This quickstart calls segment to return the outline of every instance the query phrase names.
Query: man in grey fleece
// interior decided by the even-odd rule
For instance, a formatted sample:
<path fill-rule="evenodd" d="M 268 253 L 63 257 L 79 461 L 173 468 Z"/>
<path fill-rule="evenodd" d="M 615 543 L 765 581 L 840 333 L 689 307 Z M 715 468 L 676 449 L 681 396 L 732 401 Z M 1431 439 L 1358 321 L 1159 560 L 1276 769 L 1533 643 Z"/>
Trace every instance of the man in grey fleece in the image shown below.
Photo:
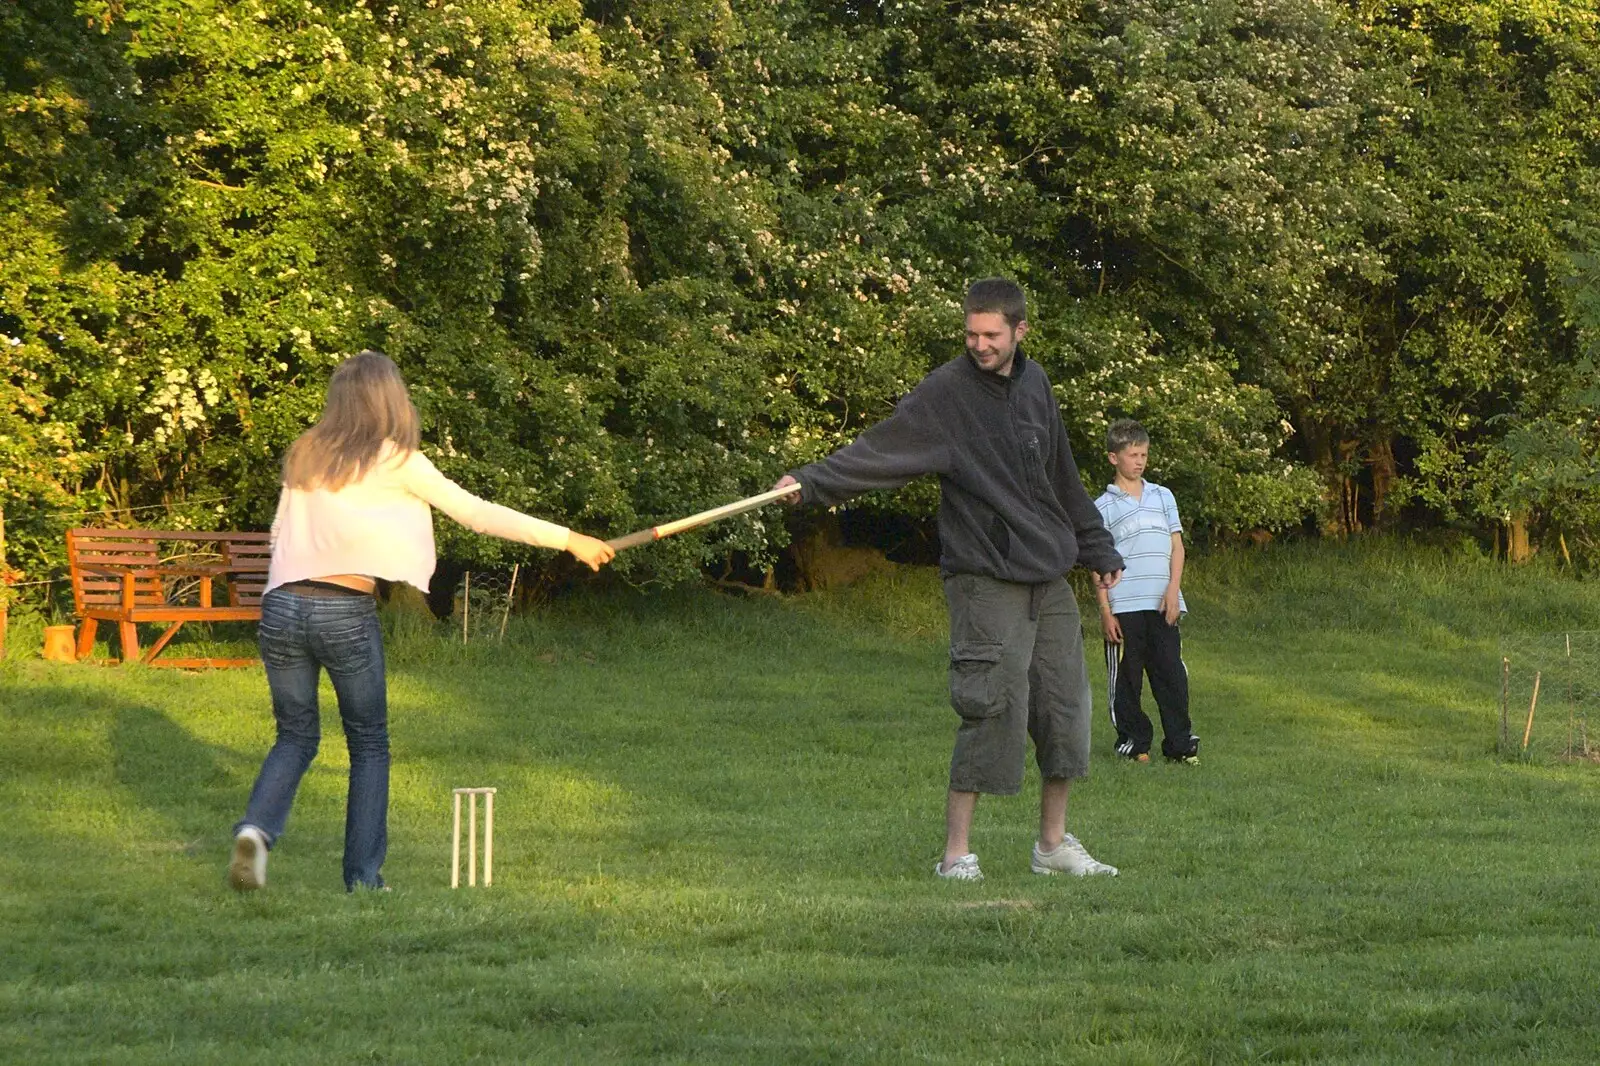
<path fill-rule="evenodd" d="M 941 566 L 950 618 L 950 693 L 960 719 L 950 771 L 945 851 L 934 873 L 949 879 L 981 880 L 977 857 L 969 850 L 969 833 L 979 793 L 1012 795 L 1020 791 L 1028 736 L 1032 737 L 1041 774 L 1040 830 L 1030 866 L 1035 873 L 1116 874 L 1117 869 L 1094 860 L 1065 826 L 1070 782 L 1088 774 L 1091 701 L 1076 600 L 1063 575 L 1080 561 L 1106 590 L 1117 584 L 1123 564 L 1079 475 L 1050 384 L 1041 368 L 1024 357 L 1019 345 L 1028 330 L 1024 292 L 1012 281 L 996 278 L 972 283 L 964 302 L 966 353 L 937 368 L 898 404 L 894 414 L 827 458 L 787 474 L 774 487 L 800 483 L 800 502 L 833 506 L 868 490 L 896 488 L 925 473 L 940 476 Z"/>

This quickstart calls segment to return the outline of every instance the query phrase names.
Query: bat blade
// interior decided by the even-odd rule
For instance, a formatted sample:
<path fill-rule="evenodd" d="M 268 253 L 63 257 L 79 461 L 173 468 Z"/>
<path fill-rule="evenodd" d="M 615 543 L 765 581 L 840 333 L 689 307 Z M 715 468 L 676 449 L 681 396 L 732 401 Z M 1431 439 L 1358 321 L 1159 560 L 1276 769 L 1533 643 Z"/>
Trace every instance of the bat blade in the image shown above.
<path fill-rule="evenodd" d="M 759 508 L 787 496 L 798 494 L 801 487 L 797 484 L 778 489 L 774 489 L 660 525 L 631 533 L 606 541 L 608 545 L 618 551 L 652 542 L 661 538 L 692 529 Z"/>

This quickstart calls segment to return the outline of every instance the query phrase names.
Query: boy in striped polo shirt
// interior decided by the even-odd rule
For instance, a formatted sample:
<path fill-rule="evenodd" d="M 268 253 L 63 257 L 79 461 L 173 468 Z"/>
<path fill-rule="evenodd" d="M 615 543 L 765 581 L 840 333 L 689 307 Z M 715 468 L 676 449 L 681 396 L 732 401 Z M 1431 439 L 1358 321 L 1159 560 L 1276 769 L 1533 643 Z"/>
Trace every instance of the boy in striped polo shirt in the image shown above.
<path fill-rule="evenodd" d="M 1135 762 L 1148 762 L 1153 736 L 1151 720 L 1141 708 L 1143 677 L 1148 674 L 1163 725 L 1163 755 L 1175 763 L 1198 764 L 1199 739 L 1191 731 L 1187 670 L 1181 658 L 1179 622 L 1186 609 L 1180 588 L 1185 556 L 1177 505 L 1171 491 L 1142 479 L 1149 452 L 1149 436 L 1139 423 L 1126 419 L 1113 422 L 1108 431 L 1109 459 L 1116 477 L 1095 503 L 1126 565 L 1121 582 L 1113 590 L 1097 589 L 1106 649 L 1111 711 L 1118 754 Z"/>

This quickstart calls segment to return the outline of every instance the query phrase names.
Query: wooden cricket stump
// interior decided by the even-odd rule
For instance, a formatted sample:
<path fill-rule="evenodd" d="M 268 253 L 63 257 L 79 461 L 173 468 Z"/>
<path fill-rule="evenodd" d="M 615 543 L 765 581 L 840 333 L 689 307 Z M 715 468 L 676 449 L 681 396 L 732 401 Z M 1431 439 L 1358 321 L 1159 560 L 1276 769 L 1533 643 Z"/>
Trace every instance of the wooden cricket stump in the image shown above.
<path fill-rule="evenodd" d="M 462 796 L 468 797 L 468 887 L 477 885 L 477 841 L 478 797 L 483 796 L 484 816 L 483 849 L 483 883 L 486 887 L 492 884 L 494 799 L 497 789 L 490 787 L 453 788 L 453 825 L 451 889 L 459 887 L 461 866 Z"/>

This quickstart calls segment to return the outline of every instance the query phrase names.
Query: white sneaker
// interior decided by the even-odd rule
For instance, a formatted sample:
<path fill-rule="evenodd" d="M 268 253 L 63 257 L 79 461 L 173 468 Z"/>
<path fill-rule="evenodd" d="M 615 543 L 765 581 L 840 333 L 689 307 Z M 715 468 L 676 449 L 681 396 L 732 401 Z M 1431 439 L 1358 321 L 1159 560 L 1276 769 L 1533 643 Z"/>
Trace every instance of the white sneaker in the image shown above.
<path fill-rule="evenodd" d="M 979 881 L 984 878 L 979 866 L 976 854 L 969 853 L 957 859 L 947 867 L 942 860 L 936 864 L 934 872 L 939 878 L 966 881 Z"/>
<path fill-rule="evenodd" d="M 235 838 L 231 862 L 229 868 L 229 882 L 236 891 L 248 891 L 261 888 L 265 882 L 268 852 L 267 841 L 261 830 L 248 825 L 241 828 Z"/>
<path fill-rule="evenodd" d="M 1101 875 L 1117 876 L 1118 868 L 1096 861 L 1073 835 L 1067 833 L 1061 845 L 1051 852 L 1043 852 L 1037 843 L 1033 847 L 1031 868 L 1034 873 L 1048 875 L 1065 872 L 1076 876 Z"/>

